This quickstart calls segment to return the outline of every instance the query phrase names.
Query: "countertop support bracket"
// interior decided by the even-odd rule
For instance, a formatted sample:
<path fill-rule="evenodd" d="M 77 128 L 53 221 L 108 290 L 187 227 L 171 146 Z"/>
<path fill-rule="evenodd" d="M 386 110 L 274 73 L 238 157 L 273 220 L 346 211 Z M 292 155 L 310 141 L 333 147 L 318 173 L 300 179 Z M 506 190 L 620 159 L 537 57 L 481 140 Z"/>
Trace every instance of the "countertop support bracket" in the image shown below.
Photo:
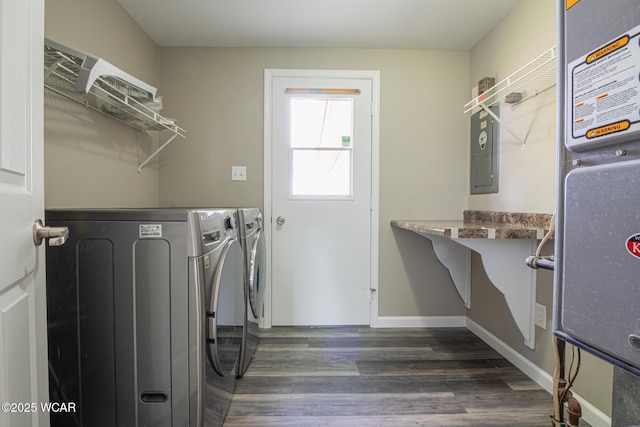
<path fill-rule="evenodd" d="M 523 336 L 525 345 L 531 349 L 535 349 L 535 314 L 536 292 L 536 272 L 525 264 L 525 259 L 536 251 L 536 240 L 457 239 L 454 241 L 479 253 L 486 273 L 491 282 L 502 294 L 518 328 Z"/>
<path fill-rule="evenodd" d="M 417 233 L 431 240 L 435 254 L 442 265 L 446 267 L 449 272 L 455 287 L 467 309 L 471 308 L 471 253 L 470 249 L 455 242 L 448 238 L 426 233 Z"/>
<path fill-rule="evenodd" d="M 531 349 L 535 349 L 535 314 L 536 292 L 536 272 L 526 266 L 524 260 L 536 251 L 536 240 L 510 239 L 465 239 L 449 238 L 427 233 L 416 232 L 420 235 L 432 241 L 435 253 L 440 263 L 448 269 L 457 291 L 461 297 L 466 308 L 471 308 L 471 250 L 480 254 L 485 271 L 493 286 L 501 292 L 517 326 L 524 339 L 524 344 Z"/>
<path fill-rule="evenodd" d="M 528 348 L 535 349 L 535 312 L 537 281 L 536 270 L 527 267 L 526 259 L 536 252 L 538 240 L 543 239 L 553 220 L 552 214 L 480 211 L 464 211 L 463 220 L 438 220 L 434 221 L 414 220 L 391 220 L 391 226 L 411 231 L 432 241 L 435 254 L 441 264 L 448 269 L 453 282 L 466 307 L 471 308 L 471 250 L 480 254 L 486 275 L 493 286 L 503 294 L 508 309 Z"/>

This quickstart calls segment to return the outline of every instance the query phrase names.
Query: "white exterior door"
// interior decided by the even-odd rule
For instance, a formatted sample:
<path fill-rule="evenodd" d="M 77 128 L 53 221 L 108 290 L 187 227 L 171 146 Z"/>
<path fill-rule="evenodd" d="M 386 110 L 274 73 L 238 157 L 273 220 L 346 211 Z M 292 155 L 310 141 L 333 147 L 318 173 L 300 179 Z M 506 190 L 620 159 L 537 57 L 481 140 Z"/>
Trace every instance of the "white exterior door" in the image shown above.
<path fill-rule="evenodd" d="M 48 401 L 45 280 L 44 271 L 44 249 L 35 246 L 32 235 L 34 219 L 43 217 L 44 194 L 43 189 L 43 80 L 44 0 L 0 0 L 0 402 L 3 406 L 0 412 L 0 426 L 49 426 L 49 415 L 41 410 L 40 404 Z"/>
<path fill-rule="evenodd" d="M 374 80 L 370 78 L 343 77 L 339 75 L 329 77 L 301 76 L 275 76 L 270 80 L 271 100 L 270 109 L 271 157 L 271 207 L 270 212 L 271 320 L 273 325 L 370 325 L 370 307 L 372 283 L 372 128 Z"/>

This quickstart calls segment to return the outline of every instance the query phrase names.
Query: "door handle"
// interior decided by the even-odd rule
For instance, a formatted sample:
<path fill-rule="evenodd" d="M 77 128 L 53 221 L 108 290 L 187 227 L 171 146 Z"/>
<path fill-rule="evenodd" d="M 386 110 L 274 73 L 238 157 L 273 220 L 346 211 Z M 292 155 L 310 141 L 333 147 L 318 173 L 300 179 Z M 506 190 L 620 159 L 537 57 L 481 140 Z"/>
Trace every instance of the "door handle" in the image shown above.
<path fill-rule="evenodd" d="M 276 223 L 279 225 L 283 225 L 285 223 L 286 219 L 282 216 L 278 216 L 276 219 Z"/>
<path fill-rule="evenodd" d="M 34 221 L 33 228 L 33 238 L 36 246 L 41 246 L 43 239 L 48 239 L 49 246 L 62 246 L 67 240 L 69 236 L 69 231 L 68 227 L 52 227 L 44 226 L 41 220 L 39 219 Z"/>

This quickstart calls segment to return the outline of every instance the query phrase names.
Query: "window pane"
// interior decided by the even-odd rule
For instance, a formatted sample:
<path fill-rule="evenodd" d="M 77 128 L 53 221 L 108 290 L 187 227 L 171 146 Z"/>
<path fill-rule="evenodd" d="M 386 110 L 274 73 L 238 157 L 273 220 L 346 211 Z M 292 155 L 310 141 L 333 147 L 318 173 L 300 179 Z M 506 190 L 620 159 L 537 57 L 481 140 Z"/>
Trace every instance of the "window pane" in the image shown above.
<path fill-rule="evenodd" d="M 351 147 L 351 142 L 353 125 L 352 121 L 353 99 L 345 98 L 325 99 L 303 98 L 291 98 L 291 147 Z"/>
<path fill-rule="evenodd" d="M 351 150 L 326 150 L 292 149 L 292 196 L 330 196 L 347 197 L 351 196 Z"/>

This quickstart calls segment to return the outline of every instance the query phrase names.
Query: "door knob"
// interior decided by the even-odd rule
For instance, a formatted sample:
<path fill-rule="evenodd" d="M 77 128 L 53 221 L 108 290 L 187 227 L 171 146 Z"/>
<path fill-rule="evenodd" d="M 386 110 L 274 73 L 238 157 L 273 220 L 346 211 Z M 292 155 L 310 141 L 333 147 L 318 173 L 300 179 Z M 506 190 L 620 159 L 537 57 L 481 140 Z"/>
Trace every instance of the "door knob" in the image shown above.
<path fill-rule="evenodd" d="M 284 217 L 282 216 L 278 216 L 276 220 L 276 223 L 279 225 L 283 225 L 285 222 L 286 221 Z"/>
<path fill-rule="evenodd" d="M 60 246 L 64 244 L 68 238 L 69 234 L 69 230 L 68 227 L 52 227 L 44 226 L 41 220 L 39 219 L 34 221 L 33 228 L 33 236 L 34 242 L 37 246 L 41 245 L 43 239 L 49 239 L 49 246 Z"/>

